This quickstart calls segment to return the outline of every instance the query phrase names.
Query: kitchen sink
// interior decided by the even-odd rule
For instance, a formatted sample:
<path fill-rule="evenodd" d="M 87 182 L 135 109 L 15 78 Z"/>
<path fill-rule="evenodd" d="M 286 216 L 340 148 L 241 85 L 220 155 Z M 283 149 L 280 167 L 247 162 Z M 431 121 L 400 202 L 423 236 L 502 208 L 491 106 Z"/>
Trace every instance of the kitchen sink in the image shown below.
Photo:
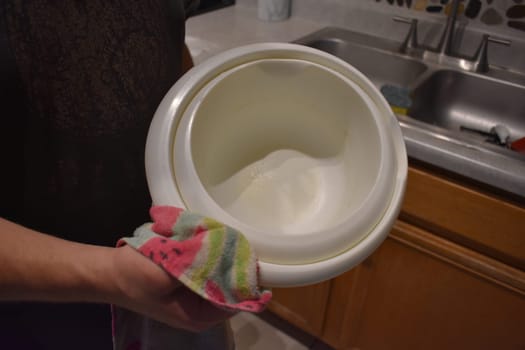
<path fill-rule="evenodd" d="M 298 43 L 324 51 L 345 60 L 363 73 L 380 89 L 386 85 L 395 87 L 408 94 L 409 105 L 402 109 L 396 109 L 406 144 L 409 158 L 427 163 L 474 180 L 480 183 L 513 195 L 521 201 L 525 201 L 525 155 L 509 149 L 509 143 L 525 136 L 525 74 L 493 67 L 486 73 L 476 73 L 462 70 L 461 67 L 427 59 L 424 53 L 409 55 L 399 52 L 402 43 L 338 28 L 325 28 L 295 41 Z"/>
<path fill-rule="evenodd" d="M 339 39 L 329 38 L 310 41 L 308 46 L 330 53 L 348 62 L 364 74 L 378 87 L 387 84 L 393 84 L 403 86 L 407 86 L 423 73 L 427 70 L 427 66 L 421 62 L 393 54 L 387 51 L 383 51 L 365 46 L 355 44 Z"/>
<path fill-rule="evenodd" d="M 498 125 L 506 129 L 509 135 L 509 140 L 515 140 L 525 136 L 525 87 L 450 70 L 442 70 L 434 73 L 412 91 L 412 105 L 408 112 L 409 116 L 426 123 L 431 124 L 454 131 L 478 134 L 482 137 L 486 134 L 490 134 L 493 127 Z"/>

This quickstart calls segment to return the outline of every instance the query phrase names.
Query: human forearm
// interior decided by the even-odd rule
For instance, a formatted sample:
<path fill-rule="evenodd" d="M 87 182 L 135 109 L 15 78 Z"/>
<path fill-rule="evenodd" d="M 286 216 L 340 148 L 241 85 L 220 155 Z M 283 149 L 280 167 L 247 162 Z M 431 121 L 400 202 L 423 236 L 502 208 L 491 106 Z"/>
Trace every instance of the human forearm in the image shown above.
<path fill-rule="evenodd" d="M 111 303 L 150 317 L 174 327 L 195 331 L 201 331 L 231 316 L 231 313 L 217 308 L 201 297 L 188 289 L 181 286 L 180 282 L 167 274 L 158 266 L 128 246 L 117 248 L 106 248 L 67 241 L 27 229 L 0 218 L 0 301 L 18 301 L 95 302 Z"/>
<path fill-rule="evenodd" d="M 0 300 L 69 301 L 110 302 L 117 292 L 117 288 L 112 275 L 112 248 L 101 247 L 67 241 L 37 232 L 4 220 L 0 218 Z"/>

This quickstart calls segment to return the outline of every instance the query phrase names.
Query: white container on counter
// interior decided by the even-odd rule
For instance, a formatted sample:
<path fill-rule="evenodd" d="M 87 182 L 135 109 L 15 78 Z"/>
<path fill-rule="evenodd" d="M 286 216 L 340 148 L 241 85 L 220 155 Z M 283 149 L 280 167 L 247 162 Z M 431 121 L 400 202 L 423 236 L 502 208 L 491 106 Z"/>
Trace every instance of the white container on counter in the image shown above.
<path fill-rule="evenodd" d="M 258 0 L 258 18 L 262 20 L 269 21 L 281 21 L 289 18 L 291 11 L 291 0 Z"/>

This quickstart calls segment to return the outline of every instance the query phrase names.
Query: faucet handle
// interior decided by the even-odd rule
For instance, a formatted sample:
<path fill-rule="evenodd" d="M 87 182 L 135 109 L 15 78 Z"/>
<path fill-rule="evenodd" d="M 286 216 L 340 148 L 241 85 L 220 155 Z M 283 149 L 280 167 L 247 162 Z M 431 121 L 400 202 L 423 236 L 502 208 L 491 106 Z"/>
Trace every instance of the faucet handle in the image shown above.
<path fill-rule="evenodd" d="M 483 73 L 489 71 L 488 55 L 487 50 L 489 42 L 493 43 L 502 44 L 500 45 L 510 46 L 511 41 L 501 38 L 496 37 L 486 34 L 484 34 L 481 42 L 474 56 L 474 65 L 475 71 Z"/>
<path fill-rule="evenodd" d="M 397 16 L 393 17 L 394 21 L 402 23 L 410 24 L 409 32 L 407 34 L 400 48 L 400 52 L 406 54 L 410 49 L 414 49 L 418 48 L 417 37 L 417 30 L 418 20 L 416 19 Z"/>

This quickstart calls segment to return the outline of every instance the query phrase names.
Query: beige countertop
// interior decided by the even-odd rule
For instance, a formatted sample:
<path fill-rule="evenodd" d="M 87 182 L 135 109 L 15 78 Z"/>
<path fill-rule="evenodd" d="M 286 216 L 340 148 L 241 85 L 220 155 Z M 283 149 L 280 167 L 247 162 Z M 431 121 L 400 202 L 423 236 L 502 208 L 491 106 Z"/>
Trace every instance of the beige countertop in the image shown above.
<path fill-rule="evenodd" d="M 278 42 L 289 42 L 327 26 L 339 27 L 396 41 L 401 44 L 407 33 L 407 26 L 391 21 L 394 15 L 411 17 L 414 13 L 399 7 L 382 6 L 375 2 L 349 2 L 345 0 L 324 0 L 329 4 L 322 4 L 317 0 L 303 0 L 295 2 L 292 9 L 292 15 L 289 19 L 279 22 L 267 22 L 257 18 L 256 0 L 237 0 L 236 5 L 202 14 L 188 19 L 186 27 L 186 41 L 196 64 L 215 54 L 230 48 L 252 43 L 277 41 Z M 478 45 L 482 34 L 487 33 L 512 39 L 512 46 L 502 48 L 490 48 L 490 62 L 503 67 L 513 67 L 521 71 L 525 71 L 523 56 L 525 41 L 522 35 L 514 36 L 507 32 L 487 32 L 487 28 L 480 29 L 470 22 L 468 31 L 464 31 L 459 50 L 466 55 L 473 53 Z M 423 43 L 432 46 L 436 45 L 444 28 L 444 20 L 433 15 L 418 13 L 419 18 L 418 36 Z"/>
<path fill-rule="evenodd" d="M 186 42 L 196 64 L 218 53 L 227 49 L 248 44 L 262 42 L 289 42 L 322 28 L 329 24 L 312 21 L 295 16 L 293 16 L 286 20 L 278 22 L 268 22 L 257 19 L 257 8 L 236 5 L 190 18 L 186 25 Z"/>

